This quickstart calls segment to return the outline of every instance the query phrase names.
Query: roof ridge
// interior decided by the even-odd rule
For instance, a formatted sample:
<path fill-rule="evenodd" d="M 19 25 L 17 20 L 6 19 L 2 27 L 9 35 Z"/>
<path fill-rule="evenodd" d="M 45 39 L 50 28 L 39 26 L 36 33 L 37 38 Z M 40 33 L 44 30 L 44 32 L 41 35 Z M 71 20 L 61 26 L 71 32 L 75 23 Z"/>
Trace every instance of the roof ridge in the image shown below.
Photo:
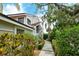
<path fill-rule="evenodd" d="M 34 17 L 38 17 L 38 16 L 26 13 L 18 13 L 14 14 L 9 14 L 6 16 L 17 15 L 22 14 L 29 15 Z"/>

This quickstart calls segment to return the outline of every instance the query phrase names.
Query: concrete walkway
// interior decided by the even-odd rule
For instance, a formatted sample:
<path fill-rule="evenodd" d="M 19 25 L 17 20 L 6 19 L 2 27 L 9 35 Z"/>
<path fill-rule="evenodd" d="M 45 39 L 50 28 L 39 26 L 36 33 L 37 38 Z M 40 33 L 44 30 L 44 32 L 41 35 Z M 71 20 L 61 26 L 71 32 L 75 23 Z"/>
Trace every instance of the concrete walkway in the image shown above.
<path fill-rule="evenodd" d="M 44 47 L 42 49 L 39 55 L 40 56 L 55 56 L 55 55 L 50 42 L 49 41 L 45 41 Z"/>

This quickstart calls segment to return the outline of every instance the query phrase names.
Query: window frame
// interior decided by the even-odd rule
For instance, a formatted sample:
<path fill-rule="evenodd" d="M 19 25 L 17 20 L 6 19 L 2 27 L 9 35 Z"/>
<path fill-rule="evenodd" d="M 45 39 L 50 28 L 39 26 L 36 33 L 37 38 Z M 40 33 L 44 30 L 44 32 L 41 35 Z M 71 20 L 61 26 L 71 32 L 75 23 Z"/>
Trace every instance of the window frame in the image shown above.
<path fill-rule="evenodd" d="M 18 18 L 18 22 L 23 23 L 24 23 L 24 17 L 20 17 L 22 18 Z"/>
<path fill-rule="evenodd" d="M 17 34 L 23 34 L 24 32 L 24 30 L 22 29 L 17 28 Z"/>
<path fill-rule="evenodd" d="M 27 24 L 30 25 L 31 25 L 31 21 L 28 17 L 27 19 Z"/>

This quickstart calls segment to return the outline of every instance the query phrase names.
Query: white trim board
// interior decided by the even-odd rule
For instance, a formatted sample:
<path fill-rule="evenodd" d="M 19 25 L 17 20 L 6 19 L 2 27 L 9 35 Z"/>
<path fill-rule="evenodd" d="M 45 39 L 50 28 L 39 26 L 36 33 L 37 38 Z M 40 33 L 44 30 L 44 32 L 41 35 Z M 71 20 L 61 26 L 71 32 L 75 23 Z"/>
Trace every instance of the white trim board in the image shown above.
<path fill-rule="evenodd" d="M 0 20 L 2 20 L 13 24 L 24 28 L 31 30 L 34 30 L 30 28 L 22 25 L 13 21 L 1 16 L 0 15 Z"/>
<path fill-rule="evenodd" d="M 0 29 L 0 31 L 8 31 L 13 32 L 15 30 L 4 29 Z"/>

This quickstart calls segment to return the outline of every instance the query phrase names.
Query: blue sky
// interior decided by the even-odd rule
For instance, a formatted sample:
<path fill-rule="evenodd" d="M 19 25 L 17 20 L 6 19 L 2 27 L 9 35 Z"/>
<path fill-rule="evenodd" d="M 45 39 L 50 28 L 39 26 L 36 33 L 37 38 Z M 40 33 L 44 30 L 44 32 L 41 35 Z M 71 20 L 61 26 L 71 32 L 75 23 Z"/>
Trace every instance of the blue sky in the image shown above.
<path fill-rule="evenodd" d="M 22 4 L 20 4 L 20 8 L 22 9 L 20 10 L 21 12 L 29 13 L 29 14 L 36 14 L 37 11 L 36 11 L 37 9 L 35 4 L 32 4 L 32 3 L 25 3 L 24 4 L 22 3 Z M 6 3 L 2 5 L 4 6 L 4 12 L 5 12 L 5 14 L 8 14 L 8 12 L 15 10 L 16 8 L 14 4 L 11 4 L 11 3 Z M 13 8 L 12 8 L 13 7 Z M 11 8 L 11 9 L 10 9 Z M 12 10 L 11 10 L 12 9 Z"/>
<path fill-rule="evenodd" d="M 25 13 L 34 14 L 38 13 L 37 12 L 37 9 L 35 4 L 29 3 L 25 3 L 21 5 Z"/>
<path fill-rule="evenodd" d="M 42 16 L 43 14 L 40 12 L 42 11 L 46 12 L 43 10 L 41 10 L 37 11 L 37 8 L 35 4 L 33 3 L 19 3 L 20 7 L 20 11 L 18 11 L 14 3 L 3 3 L 3 8 L 4 6 L 3 11 L 4 14 L 9 14 L 22 13 L 26 13 L 34 15 Z M 44 9 L 48 10 L 46 9 L 48 9 L 46 5 Z M 71 3 L 70 5 L 72 5 Z M 69 4 L 68 3 L 68 5 L 69 5 Z"/>
<path fill-rule="evenodd" d="M 20 10 L 19 12 L 13 3 L 4 3 L 3 5 L 4 9 L 3 7 L 3 13 L 5 14 L 9 14 L 22 13 L 26 13 L 34 15 L 38 14 L 36 15 L 42 15 L 44 14 L 40 13 L 40 9 L 38 12 L 37 9 L 37 8 L 35 4 L 31 3 L 22 3 L 18 4 L 20 5 Z M 41 11 L 43 11 L 42 9 Z M 47 7 L 46 8 L 47 10 Z"/>

